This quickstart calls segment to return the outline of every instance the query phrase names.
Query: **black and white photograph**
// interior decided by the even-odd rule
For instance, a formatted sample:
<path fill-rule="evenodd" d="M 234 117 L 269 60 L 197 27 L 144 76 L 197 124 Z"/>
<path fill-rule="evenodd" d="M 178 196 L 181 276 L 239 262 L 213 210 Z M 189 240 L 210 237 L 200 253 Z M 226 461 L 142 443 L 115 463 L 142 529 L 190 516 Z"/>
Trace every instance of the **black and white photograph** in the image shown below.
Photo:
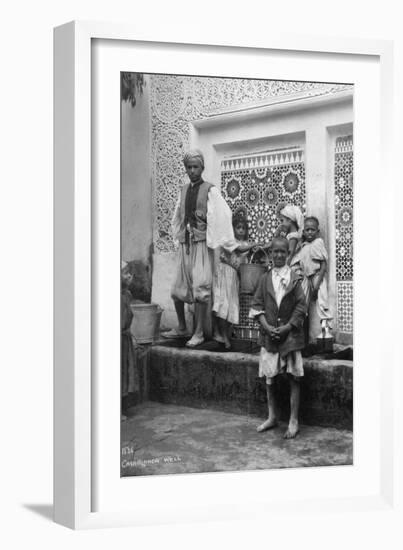
<path fill-rule="evenodd" d="M 2 365 L 6 376 L 3 394 L 3 549 L 24 548 L 39 540 L 40 549 L 135 548 L 174 550 L 257 549 L 267 545 L 285 550 L 401 549 L 403 510 L 401 368 L 400 222 L 403 189 L 398 160 L 403 149 L 403 40 L 397 2 L 388 1 L 369 7 L 361 0 L 328 6 L 318 2 L 251 2 L 245 5 L 209 0 L 198 6 L 181 0 L 142 2 L 46 2 L 5 4 L 3 33 L 4 83 L 2 87 L 3 173 Z"/>
<path fill-rule="evenodd" d="M 287 81 L 121 72 L 121 384 L 121 477 L 353 465 L 353 272 L 354 86 L 348 83 Z"/>

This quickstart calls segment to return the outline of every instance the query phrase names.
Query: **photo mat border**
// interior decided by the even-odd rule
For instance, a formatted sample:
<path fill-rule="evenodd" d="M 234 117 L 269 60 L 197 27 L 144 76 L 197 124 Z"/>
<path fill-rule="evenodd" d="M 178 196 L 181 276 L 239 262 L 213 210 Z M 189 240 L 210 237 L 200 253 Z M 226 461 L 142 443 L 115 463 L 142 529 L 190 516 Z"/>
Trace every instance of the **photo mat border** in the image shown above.
<path fill-rule="evenodd" d="M 83 528 L 156 523 L 151 517 L 136 518 L 130 511 L 115 514 L 91 512 L 91 359 L 91 297 L 92 293 L 91 262 L 91 39 L 106 39 L 144 41 L 153 41 L 153 37 L 130 26 L 105 23 L 74 22 L 56 28 L 54 45 L 55 93 L 55 173 L 55 392 L 54 396 L 55 422 L 55 486 L 55 521 L 72 528 Z M 286 36 L 273 36 L 259 44 L 243 44 L 240 39 L 237 47 L 248 49 L 252 47 L 285 50 L 379 56 L 382 88 L 381 107 L 382 112 L 381 129 L 383 163 L 387 166 L 392 154 L 388 137 L 391 133 L 392 117 L 392 43 L 385 41 Z M 384 420 L 393 416 L 393 405 L 384 376 L 381 382 L 382 422 L 382 465 L 381 494 L 376 497 L 359 497 L 348 500 L 347 506 L 352 509 L 388 508 L 393 500 L 393 424 Z M 194 509 L 186 516 L 178 520 L 215 519 L 208 515 L 203 517 Z M 346 504 L 329 500 L 326 505 L 330 511 Z M 232 46 L 213 39 L 211 43 L 218 48 Z M 173 37 L 168 35 L 159 37 L 159 42 L 171 42 Z M 203 42 L 188 41 L 185 36 L 180 43 L 203 45 Z M 389 199 L 393 200 L 393 189 L 388 189 Z M 311 505 L 314 511 L 319 506 L 317 502 Z M 388 367 L 392 373 L 393 360 Z"/>

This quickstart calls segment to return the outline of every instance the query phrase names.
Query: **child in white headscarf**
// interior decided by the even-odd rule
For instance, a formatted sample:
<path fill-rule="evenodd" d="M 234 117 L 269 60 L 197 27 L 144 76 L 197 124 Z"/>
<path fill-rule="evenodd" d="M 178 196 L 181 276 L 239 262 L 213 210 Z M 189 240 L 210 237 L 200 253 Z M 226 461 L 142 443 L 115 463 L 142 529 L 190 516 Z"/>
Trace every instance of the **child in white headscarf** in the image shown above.
<path fill-rule="evenodd" d="M 289 242 L 289 253 L 287 261 L 287 264 L 291 266 L 293 258 L 296 253 L 301 242 L 304 225 L 304 217 L 301 210 L 298 206 L 291 204 L 287 204 L 280 212 L 280 227 L 283 233 L 286 233 L 286 237 Z"/>

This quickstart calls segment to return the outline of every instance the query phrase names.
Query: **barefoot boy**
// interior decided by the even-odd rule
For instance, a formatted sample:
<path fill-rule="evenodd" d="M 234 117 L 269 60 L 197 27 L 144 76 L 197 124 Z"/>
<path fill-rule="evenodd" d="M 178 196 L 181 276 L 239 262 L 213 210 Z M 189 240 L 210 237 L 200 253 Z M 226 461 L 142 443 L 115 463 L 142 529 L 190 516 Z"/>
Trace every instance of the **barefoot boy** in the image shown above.
<path fill-rule="evenodd" d="M 275 237 L 272 242 L 272 254 L 273 268 L 262 276 L 252 302 L 250 317 L 255 317 L 259 320 L 261 327 L 261 333 L 260 342 L 262 346 L 259 363 L 259 376 L 266 376 L 266 386 L 268 405 L 268 419 L 257 428 L 258 433 L 270 429 L 277 425 L 276 409 L 273 382 L 275 377 L 280 373 L 287 373 L 290 384 L 290 416 L 288 428 L 284 435 L 285 439 L 294 438 L 299 430 L 298 417 L 300 394 L 300 388 L 299 379 L 304 375 L 301 351 L 304 346 L 303 322 L 305 317 L 306 307 L 305 297 L 298 277 L 287 264 L 287 259 L 289 251 L 289 244 L 287 239 L 282 237 Z"/>

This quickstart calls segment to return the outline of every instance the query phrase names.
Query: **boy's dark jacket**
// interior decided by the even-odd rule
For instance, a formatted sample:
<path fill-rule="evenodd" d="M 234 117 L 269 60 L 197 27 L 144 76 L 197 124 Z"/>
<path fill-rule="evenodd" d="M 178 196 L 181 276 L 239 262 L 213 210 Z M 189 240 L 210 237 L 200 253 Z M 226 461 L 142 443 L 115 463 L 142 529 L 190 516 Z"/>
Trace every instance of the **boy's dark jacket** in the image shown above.
<path fill-rule="evenodd" d="M 270 270 L 261 277 L 252 301 L 251 307 L 258 311 L 265 310 L 265 316 L 268 324 L 277 327 L 290 323 L 292 327 L 285 339 L 278 341 L 274 341 L 261 328 L 261 335 L 259 339 L 259 344 L 265 347 L 268 352 L 279 352 L 283 357 L 292 351 L 300 350 L 305 347 L 303 324 L 306 313 L 306 305 L 305 296 L 301 286 L 300 278 L 291 270 L 290 282 L 278 308 L 275 297 L 275 293 L 272 281 L 272 271 Z"/>

